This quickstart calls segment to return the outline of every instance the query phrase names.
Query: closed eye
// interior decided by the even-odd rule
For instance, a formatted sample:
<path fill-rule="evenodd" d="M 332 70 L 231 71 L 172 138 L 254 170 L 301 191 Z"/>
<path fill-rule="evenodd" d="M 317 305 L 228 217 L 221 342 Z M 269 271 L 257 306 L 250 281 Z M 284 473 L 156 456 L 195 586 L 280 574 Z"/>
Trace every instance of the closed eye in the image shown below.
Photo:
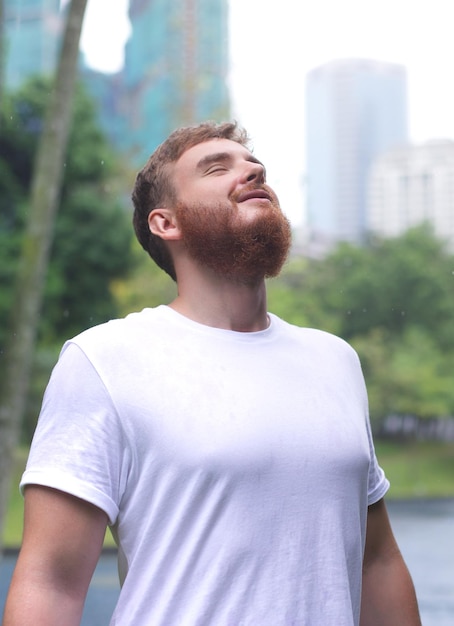
<path fill-rule="evenodd" d="M 216 166 L 209 168 L 206 172 L 207 175 L 209 175 L 217 173 L 222 173 L 228 171 L 226 167 L 225 166 L 217 165 Z"/>

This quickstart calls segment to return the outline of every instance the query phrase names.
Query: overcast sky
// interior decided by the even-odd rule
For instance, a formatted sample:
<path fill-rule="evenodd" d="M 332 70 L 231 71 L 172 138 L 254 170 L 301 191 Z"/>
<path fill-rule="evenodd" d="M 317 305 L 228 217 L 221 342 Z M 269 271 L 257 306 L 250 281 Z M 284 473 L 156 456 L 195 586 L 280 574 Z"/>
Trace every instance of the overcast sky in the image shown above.
<path fill-rule="evenodd" d="M 230 84 L 233 96 L 234 116 L 247 128 L 253 139 L 256 154 L 267 166 L 270 182 L 278 192 L 283 208 L 296 225 L 304 220 L 304 83 L 307 72 L 314 67 L 337 58 L 356 57 L 399 63 L 407 68 L 408 81 L 410 138 L 416 143 L 435 138 L 454 138 L 454 71 L 453 0 L 434 0 L 420 2 L 410 0 L 230 0 L 230 43 L 231 69 Z M 100 70 L 113 71 L 121 66 L 123 45 L 129 33 L 127 18 L 127 0 L 89 0 L 82 38 L 82 47 L 89 63 Z"/>

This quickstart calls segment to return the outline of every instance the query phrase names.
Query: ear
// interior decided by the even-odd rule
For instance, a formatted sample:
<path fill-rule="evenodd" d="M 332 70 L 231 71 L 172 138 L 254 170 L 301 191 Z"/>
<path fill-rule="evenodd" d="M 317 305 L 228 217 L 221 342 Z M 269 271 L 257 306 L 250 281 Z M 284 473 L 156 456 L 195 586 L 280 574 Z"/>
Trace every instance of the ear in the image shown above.
<path fill-rule="evenodd" d="M 181 232 L 179 228 L 173 210 L 166 208 L 158 208 L 151 211 L 148 217 L 148 223 L 150 231 L 164 240 L 168 241 L 181 239 Z"/>

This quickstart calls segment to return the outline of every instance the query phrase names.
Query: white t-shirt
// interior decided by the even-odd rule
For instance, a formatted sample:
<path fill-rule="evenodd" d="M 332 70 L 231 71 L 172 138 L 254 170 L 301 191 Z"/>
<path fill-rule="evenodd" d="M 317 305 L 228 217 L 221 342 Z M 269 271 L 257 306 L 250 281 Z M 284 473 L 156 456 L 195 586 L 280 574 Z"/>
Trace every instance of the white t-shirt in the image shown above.
<path fill-rule="evenodd" d="M 343 340 L 321 331 L 297 328 L 272 315 L 269 329 L 248 333 L 221 330 L 196 323 L 163 305 L 90 329 L 66 344 L 49 382 L 22 485 L 35 483 L 59 489 L 95 504 L 107 513 L 119 546 L 119 567 L 122 590 L 111 624 L 125 626 L 351 626 L 359 624 L 362 561 L 368 505 L 382 498 L 389 485 L 375 458 L 368 419 L 366 391 L 357 354 Z"/>

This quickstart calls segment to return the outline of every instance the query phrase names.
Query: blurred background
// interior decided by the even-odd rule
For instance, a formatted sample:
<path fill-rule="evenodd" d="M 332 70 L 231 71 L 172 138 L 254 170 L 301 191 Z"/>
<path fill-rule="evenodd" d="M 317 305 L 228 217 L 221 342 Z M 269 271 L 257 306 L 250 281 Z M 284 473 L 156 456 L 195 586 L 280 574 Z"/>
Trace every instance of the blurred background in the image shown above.
<path fill-rule="evenodd" d="M 0 532 L 6 547 L 20 544 L 22 503 L 17 490 L 47 379 L 65 339 L 96 323 L 172 299 L 175 285 L 151 263 L 132 237 L 130 192 L 137 172 L 157 145 L 176 127 L 206 120 L 237 120 L 249 130 L 256 155 L 267 165 L 268 177 L 292 223 L 295 243 L 282 276 L 269 282 L 269 309 L 291 322 L 333 332 L 351 342 L 360 355 L 369 392 L 371 417 L 379 459 L 391 480 L 397 527 L 413 539 L 408 550 L 414 560 L 427 623 L 454 623 L 454 537 L 445 530 L 454 523 L 454 80 L 451 0 L 416 3 L 405 0 L 320 0 L 311 3 L 279 0 L 87 0 L 0 0 L 0 369 L 2 388 L 0 423 Z M 60 94 L 58 72 L 66 53 L 63 42 L 73 8 L 82 30 L 77 35 L 73 93 L 66 104 Z M 41 172 L 41 187 L 55 188 L 55 210 L 44 218 L 37 210 L 37 174 L 54 156 L 60 165 L 60 176 Z M 442 550 L 431 571 L 432 588 L 427 588 L 427 564 L 435 549 L 427 540 L 430 519 L 442 525 L 436 532 Z M 46 133 L 59 132 L 59 124 L 68 132 L 61 152 L 43 145 Z M 31 248 L 43 251 L 42 262 L 32 261 Z M 24 336 L 28 347 L 18 355 L 13 352 Z M 42 227 L 41 240 L 28 238 L 37 225 Z M 33 299 L 35 306 L 28 316 L 20 317 Z M 23 287 L 27 263 L 30 268 L 28 288 Z M 43 271 L 33 279 L 32 269 L 39 265 Z"/>

